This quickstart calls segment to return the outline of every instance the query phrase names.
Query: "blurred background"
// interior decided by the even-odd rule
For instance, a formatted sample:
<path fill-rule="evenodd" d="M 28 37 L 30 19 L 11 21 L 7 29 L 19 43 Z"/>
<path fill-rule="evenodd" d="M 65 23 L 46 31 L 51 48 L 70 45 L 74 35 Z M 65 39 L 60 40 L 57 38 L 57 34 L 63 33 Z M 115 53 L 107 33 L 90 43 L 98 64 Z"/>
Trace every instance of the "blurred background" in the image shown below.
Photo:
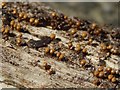
<path fill-rule="evenodd" d="M 83 19 L 86 19 L 96 22 L 101 25 L 111 25 L 113 27 L 118 27 L 119 25 L 118 11 L 120 10 L 118 5 L 120 4 L 120 3 L 118 4 L 118 2 L 49 2 L 49 3 L 47 2 L 45 3 L 56 9 L 61 11 L 67 15 L 70 16 L 76 16 Z"/>

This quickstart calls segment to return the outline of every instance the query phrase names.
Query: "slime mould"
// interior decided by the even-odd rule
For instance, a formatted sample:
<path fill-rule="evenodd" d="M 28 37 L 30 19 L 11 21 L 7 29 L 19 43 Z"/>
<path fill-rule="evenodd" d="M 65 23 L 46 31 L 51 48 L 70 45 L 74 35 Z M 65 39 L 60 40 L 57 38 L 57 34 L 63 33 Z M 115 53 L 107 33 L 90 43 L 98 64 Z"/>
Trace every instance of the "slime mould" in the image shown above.
<path fill-rule="evenodd" d="M 66 68 L 66 72 L 69 72 L 73 67 L 74 71 L 70 71 L 70 75 L 71 79 L 73 74 L 77 72 L 73 72 L 78 70 L 82 76 L 83 72 L 89 77 L 91 77 L 89 73 L 87 72 L 89 71 L 93 77 L 91 78 L 96 79 L 91 82 L 97 86 L 102 85 L 105 81 L 107 85 L 108 85 L 112 83 L 112 85 L 118 85 L 119 83 L 120 72 L 117 66 L 118 66 L 120 50 L 120 36 L 119 29 L 112 29 L 112 30 L 107 27 L 106 28 L 98 25 L 94 22 L 89 21 L 87 20 L 83 20 L 76 17 L 69 17 L 55 10 L 50 8 L 45 8 L 47 7 L 43 5 L 37 5 L 37 3 L 22 3 L 18 2 L 14 3 L 7 3 L 3 2 L 2 5 L 2 26 L 1 31 L 2 35 L 2 39 L 6 41 L 12 41 L 9 43 L 12 43 L 23 48 L 27 45 L 29 48 L 38 49 L 39 54 L 40 52 L 39 58 L 44 57 L 45 61 L 42 66 L 47 71 L 49 75 L 58 73 L 59 71 L 65 74 L 62 70 Z M 35 61 L 35 66 L 40 65 L 38 64 L 44 60 L 40 59 L 40 62 Z M 53 64 L 49 63 L 47 58 L 51 58 L 50 62 L 52 61 Z M 67 65 L 68 67 L 65 66 L 61 67 L 63 65 L 62 61 L 66 61 L 64 65 Z M 56 67 L 56 72 L 53 68 L 56 61 Z M 60 61 L 60 68 L 62 68 L 58 70 L 59 64 Z M 38 56 L 34 54 L 33 54 L 36 58 Z M 85 77 L 82 78 L 86 81 Z M 26 60 L 22 60 L 24 61 L 28 60 L 27 58 Z M 33 52 L 31 51 L 31 53 L 35 53 Z M 52 60 L 56 60 L 55 62 Z"/>

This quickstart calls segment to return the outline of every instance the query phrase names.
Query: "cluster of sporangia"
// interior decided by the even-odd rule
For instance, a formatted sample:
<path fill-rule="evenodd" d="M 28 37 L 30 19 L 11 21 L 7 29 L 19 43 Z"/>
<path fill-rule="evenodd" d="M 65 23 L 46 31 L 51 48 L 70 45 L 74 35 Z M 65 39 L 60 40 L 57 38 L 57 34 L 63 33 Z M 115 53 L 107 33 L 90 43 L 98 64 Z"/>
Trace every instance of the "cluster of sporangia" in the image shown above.
<path fill-rule="evenodd" d="M 49 64 L 45 61 L 41 63 L 43 64 L 41 65 L 43 69 L 45 69 L 48 73 L 49 75 L 54 74 L 56 73 L 54 69 L 52 68 L 50 64 Z"/>
<path fill-rule="evenodd" d="M 87 21 L 81 20 L 76 17 L 75 17 L 72 19 L 62 14 L 54 12 L 49 13 L 44 11 L 40 12 L 39 11 L 40 15 L 36 13 L 37 14 L 32 14 L 32 16 L 31 17 L 30 12 L 28 13 L 25 12 L 25 10 L 19 10 L 15 8 L 7 8 L 7 3 L 3 2 L 2 5 L 3 13 L 2 13 L 3 15 L 2 19 L 3 23 L 1 31 L 3 35 L 3 38 L 5 38 L 9 36 L 10 32 L 12 32 L 12 30 L 16 30 L 19 32 L 23 32 L 24 30 L 20 22 L 24 21 L 33 26 L 35 26 L 40 27 L 38 26 L 51 27 L 52 29 L 63 30 L 64 30 L 68 33 L 74 36 L 78 31 L 79 30 L 83 30 L 82 34 L 81 35 L 82 40 L 84 40 L 87 36 L 88 38 L 88 44 L 91 44 L 93 40 L 94 36 L 104 36 L 105 34 L 105 32 L 94 23 L 91 23 Z M 94 77 L 95 75 L 98 79 L 99 78 L 103 79 L 108 78 L 111 82 L 116 83 L 117 81 L 117 74 L 115 70 L 110 68 L 106 68 L 105 71 L 103 66 L 101 66 L 94 72 Z M 45 52 L 48 56 L 49 55 L 57 57 L 60 61 L 64 59 L 65 58 L 65 54 L 60 52 L 61 51 L 55 51 L 55 49 L 53 48 L 47 47 L 45 48 Z M 87 48 L 81 46 L 79 43 L 74 46 L 73 46 L 72 42 L 69 42 L 68 44 L 68 48 L 72 50 L 73 50 L 78 53 L 82 52 L 85 55 L 87 55 Z M 107 45 L 103 43 L 101 45 L 101 51 L 105 52 L 106 51 L 114 54 L 118 54 L 118 51 L 110 44 Z M 51 74 L 55 74 L 55 71 L 51 69 L 51 66 L 46 63 L 44 63 L 43 67 L 50 72 L 48 73 Z M 20 46 L 22 42 L 22 34 L 20 34 L 16 39 L 16 44 Z M 82 59 L 81 61 L 80 59 L 80 64 L 83 66 L 88 62 L 84 59 Z M 50 36 L 51 40 L 54 40 L 56 36 L 55 34 L 51 34 Z M 95 80 L 94 82 L 97 86 L 99 82 L 100 84 L 99 80 Z M 24 4 L 23 6 L 18 6 L 22 8 L 24 8 Z M 29 7 L 29 5 L 26 5 L 26 7 Z M 71 32 L 67 32 L 68 30 Z"/>
<path fill-rule="evenodd" d="M 47 47 L 45 49 L 45 53 L 51 55 L 51 56 L 55 56 L 59 59 L 57 60 L 61 60 L 59 61 L 63 60 L 64 56 L 64 54 L 60 52 L 56 51 L 55 52 L 55 48 L 51 48 Z M 50 36 L 51 40 L 54 40 L 55 38 L 55 34 L 52 33 Z"/>
<path fill-rule="evenodd" d="M 109 67 L 106 68 L 102 66 L 101 66 L 97 68 L 96 71 L 93 72 L 94 76 L 98 77 L 96 78 L 104 79 L 108 79 L 110 82 L 115 83 L 116 83 L 118 78 L 119 72 Z M 97 79 L 93 81 L 94 84 L 99 85 L 100 84 L 100 80 L 98 79 Z"/>

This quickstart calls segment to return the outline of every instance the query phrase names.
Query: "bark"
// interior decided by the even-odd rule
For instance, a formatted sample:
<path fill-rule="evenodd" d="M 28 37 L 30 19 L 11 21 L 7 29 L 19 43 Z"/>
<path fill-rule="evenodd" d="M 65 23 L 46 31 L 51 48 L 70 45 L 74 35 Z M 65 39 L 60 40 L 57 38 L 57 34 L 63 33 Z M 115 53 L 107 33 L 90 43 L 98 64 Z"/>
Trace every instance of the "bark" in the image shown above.
<path fill-rule="evenodd" d="M 21 32 L 22 34 L 23 45 L 25 42 L 25 45 L 19 46 L 16 45 L 15 37 L 11 37 L 7 40 L 0 38 L 0 65 L 1 71 L 0 73 L 1 77 L 1 81 L 0 83 L 4 83 L 19 88 L 23 87 L 24 88 L 97 88 L 111 88 L 118 87 L 118 84 L 112 83 L 106 79 L 100 79 L 101 83 L 100 85 L 94 85 L 93 82 L 96 78 L 93 74 L 94 69 L 97 68 L 100 63 L 100 60 L 103 60 L 106 64 L 105 68 L 106 67 L 111 67 L 114 69 L 118 70 L 119 68 L 119 64 L 120 56 L 111 54 L 111 56 L 107 56 L 106 52 L 101 54 L 101 52 L 99 52 L 100 48 L 100 41 L 98 40 L 103 40 L 98 38 L 97 38 L 93 40 L 93 43 L 89 45 L 87 40 L 78 40 L 81 38 L 75 38 L 74 36 L 70 36 L 68 37 L 67 35 L 69 31 L 63 30 L 54 30 L 45 26 L 38 27 L 30 25 L 25 22 L 20 22 L 22 26 L 27 32 Z M 67 43 L 71 41 L 72 39 L 73 41 L 73 46 L 75 46 L 77 42 L 78 41 L 83 47 L 87 48 L 88 54 L 84 57 L 86 60 L 89 66 L 81 66 L 80 63 L 80 59 L 83 57 L 81 53 L 79 54 L 73 50 L 69 50 Z M 53 55 L 45 54 L 45 49 L 48 45 L 48 47 L 53 47 L 63 53 L 65 54 L 65 57 L 63 61 L 59 61 L 57 57 Z M 48 14 L 54 11 L 60 14 L 60 12 L 53 9 L 41 3 L 30 3 L 30 4 L 32 8 L 30 8 L 31 12 L 35 10 L 35 8 L 39 8 L 39 10 L 43 10 L 43 12 L 48 13 Z M 113 30 L 118 34 L 120 35 L 120 33 L 116 31 L 120 29 L 119 28 L 113 29 L 109 32 L 109 27 L 102 27 L 104 31 L 108 32 L 108 36 L 107 41 L 114 44 L 115 48 L 117 45 L 120 50 L 119 43 L 120 38 L 118 37 L 117 39 L 113 39 L 110 33 Z M 51 66 L 51 70 L 55 71 L 55 74 L 50 74 L 49 70 L 45 70 L 44 66 L 44 62 Z M 50 37 L 51 33 L 55 34 L 57 39 L 53 41 L 49 40 L 49 35 Z M 14 30 L 12 33 L 17 36 L 19 35 L 19 31 Z M 84 30 L 79 30 L 79 35 Z M 31 42 L 28 40 L 32 39 L 35 41 Z M 17 6 L 18 7 L 22 8 L 23 7 Z M 30 15 L 32 16 L 32 12 Z M 43 37 L 45 38 L 47 39 L 43 39 Z M 8 6 L 11 7 L 12 9 L 12 6 Z"/>

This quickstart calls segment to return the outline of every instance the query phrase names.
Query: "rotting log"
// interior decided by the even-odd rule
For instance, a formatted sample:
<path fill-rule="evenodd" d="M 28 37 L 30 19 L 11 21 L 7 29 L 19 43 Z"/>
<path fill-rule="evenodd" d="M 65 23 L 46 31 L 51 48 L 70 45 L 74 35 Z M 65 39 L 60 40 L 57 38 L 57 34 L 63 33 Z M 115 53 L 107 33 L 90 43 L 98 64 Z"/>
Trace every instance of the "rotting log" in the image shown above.
<path fill-rule="evenodd" d="M 71 18 L 41 3 L 12 3 L 2 3 L 2 20 L 3 24 L 1 28 L 1 32 L 2 38 L 0 38 L 0 49 L 1 47 L 0 56 L 0 60 L 1 74 L 0 72 L 2 78 L 1 82 L 4 83 L 9 84 L 18 88 L 24 87 L 29 88 L 96 88 L 94 87 L 101 88 L 114 88 L 118 87 L 119 83 L 119 78 L 120 74 L 119 70 L 120 50 L 120 35 L 119 28 L 112 29 L 111 31 L 109 27 L 101 27 L 89 21 L 80 19 L 75 17 Z M 107 78 L 110 73 L 105 70 L 105 69 L 109 67 L 116 72 L 113 74 L 116 80 L 114 83 L 114 79 L 108 80 Z M 96 77 L 94 73 L 100 66 L 104 67 L 104 75 L 102 76 L 101 74 Z M 55 34 L 55 39 L 53 40 L 50 36 L 51 34 Z M 48 53 L 44 52 L 47 47 L 49 48 Z M 69 48 L 68 43 L 72 43 Z M 60 55 L 56 54 L 60 51 Z"/>

